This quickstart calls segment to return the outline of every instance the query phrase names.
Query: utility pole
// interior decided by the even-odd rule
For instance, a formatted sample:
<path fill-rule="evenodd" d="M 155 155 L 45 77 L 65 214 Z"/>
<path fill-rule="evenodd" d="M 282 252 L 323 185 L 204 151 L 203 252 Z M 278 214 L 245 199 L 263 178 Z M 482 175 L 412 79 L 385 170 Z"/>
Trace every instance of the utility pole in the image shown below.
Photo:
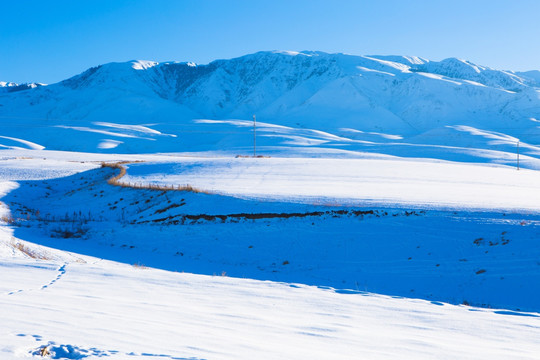
<path fill-rule="evenodd" d="M 253 126 L 254 142 L 253 144 L 254 148 L 254 157 L 256 157 L 256 117 L 257 116 L 253 115 Z"/>
<path fill-rule="evenodd" d="M 517 170 L 521 169 L 519 167 L 519 141 L 518 139 L 517 146 Z"/>

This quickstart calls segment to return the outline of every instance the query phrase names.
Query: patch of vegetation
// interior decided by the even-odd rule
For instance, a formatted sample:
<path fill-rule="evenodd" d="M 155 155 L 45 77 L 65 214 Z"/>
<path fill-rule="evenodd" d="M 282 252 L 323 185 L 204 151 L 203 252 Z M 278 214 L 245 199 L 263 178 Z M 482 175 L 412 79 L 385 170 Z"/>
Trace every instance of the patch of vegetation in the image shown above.
<path fill-rule="evenodd" d="M 51 229 L 51 233 L 50 236 L 54 238 L 62 238 L 66 239 L 71 238 L 80 238 L 84 236 L 88 231 L 88 228 L 82 227 L 83 226 L 79 227 L 60 227 L 53 229 Z"/>
<path fill-rule="evenodd" d="M 131 162 L 125 161 L 124 162 L 110 163 L 101 163 L 102 168 L 111 168 L 120 170 L 119 174 L 108 179 L 107 183 L 111 185 L 129 188 L 140 189 L 145 189 L 163 191 L 187 191 L 197 193 L 201 193 L 210 194 L 210 192 L 203 190 L 199 189 L 188 184 L 182 185 L 166 185 L 152 184 L 130 183 L 121 182 L 120 179 L 127 174 L 126 168 L 121 165 L 135 162 Z"/>
<path fill-rule="evenodd" d="M 50 260 L 50 257 L 49 257 L 44 254 L 33 249 L 27 245 L 22 242 L 18 242 L 14 240 L 11 241 L 11 246 L 15 249 L 19 251 L 29 257 L 34 259 L 45 260 Z"/>

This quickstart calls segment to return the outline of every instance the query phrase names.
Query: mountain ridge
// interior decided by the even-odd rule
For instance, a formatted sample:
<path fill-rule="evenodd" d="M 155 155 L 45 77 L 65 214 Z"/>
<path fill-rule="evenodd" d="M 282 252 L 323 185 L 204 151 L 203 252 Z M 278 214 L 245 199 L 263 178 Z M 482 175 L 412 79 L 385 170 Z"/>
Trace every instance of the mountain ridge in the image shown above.
<path fill-rule="evenodd" d="M 19 84 L 12 82 L 10 82 L 0 81 L 0 93 L 4 93 L 21 91 L 26 90 L 33 89 L 38 87 L 47 86 L 46 84 L 40 83 L 29 83 Z"/>
<path fill-rule="evenodd" d="M 398 134 L 406 138 L 454 126 L 466 126 L 507 133 L 512 136 L 526 135 L 523 140 L 540 144 L 536 119 L 540 119 L 540 72 L 521 73 L 497 70 L 455 58 L 436 61 L 410 56 L 399 56 L 331 54 L 317 51 L 294 52 L 286 51 L 263 51 L 227 60 L 216 60 L 204 65 L 187 62 L 161 62 L 137 60 L 99 65 L 63 81 L 28 91 L 0 92 L 0 116 L 5 119 L 37 118 L 49 124 L 77 126 L 97 122 L 136 124 L 189 124 L 194 119 L 251 119 L 253 114 L 274 124 L 321 130 L 336 134 L 343 128 L 364 132 Z M 16 137 L 15 132 L 8 130 L 7 135 Z M 38 139 L 28 139 L 40 143 Z"/>

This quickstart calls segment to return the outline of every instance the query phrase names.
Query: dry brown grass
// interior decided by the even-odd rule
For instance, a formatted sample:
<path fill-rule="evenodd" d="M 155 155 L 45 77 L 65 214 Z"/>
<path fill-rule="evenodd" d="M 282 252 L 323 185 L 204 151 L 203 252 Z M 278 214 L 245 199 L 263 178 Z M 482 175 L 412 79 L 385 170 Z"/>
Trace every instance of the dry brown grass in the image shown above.
<path fill-rule="evenodd" d="M 43 346 L 39 351 L 40 356 L 45 357 L 51 355 L 50 351 L 49 350 L 48 346 Z"/>
<path fill-rule="evenodd" d="M 126 168 L 121 165 L 135 162 L 131 162 L 123 161 L 124 162 L 108 163 L 102 163 L 101 167 L 106 167 L 120 170 L 119 174 L 108 179 L 107 183 L 111 185 L 130 188 L 139 189 L 145 189 L 163 191 L 187 191 L 197 193 L 203 193 L 208 194 L 210 192 L 196 188 L 188 184 L 184 185 L 176 185 L 178 186 L 170 185 L 147 184 L 137 183 L 130 183 L 122 182 L 119 180 L 127 174 Z"/>
<path fill-rule="evenodd" d="M 8 216 L 4 216 L 0 217 L 0 221 L 1 221 L 9 225 L 15 223 L 15 219 L 10 215 L 6 215 Z"/>
<path fill-rule="evenodd" d="M 16 242 L 12 240 L 11 246 L 15 249 L 26 255 L 31 258 L 35 259 L 44 260 L 49 260 L 51 259 L 47 256 L 30 248 L 30 247 L 21 242 Z"/>
<path fill-rule="evenodd" d="M 126 175 L 126 168 L 121 165 L 127 163 L 127 162 L 107 163 L 103 162 L 101 165 L 102 169 L 106 167 L 120 170 L 120 173 L 117 175 L 107 180 L 108 184 L 113 185 L 119 185 L 118 182 L 119 179 Z"/>

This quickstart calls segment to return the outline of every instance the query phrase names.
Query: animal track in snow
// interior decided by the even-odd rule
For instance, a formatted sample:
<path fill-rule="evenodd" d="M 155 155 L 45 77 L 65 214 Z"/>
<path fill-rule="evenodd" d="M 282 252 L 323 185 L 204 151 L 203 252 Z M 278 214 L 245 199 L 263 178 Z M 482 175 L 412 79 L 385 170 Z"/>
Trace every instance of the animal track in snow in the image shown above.
<path fill-rule="evenodd" d="M 65 269 L 68 263 L 64 263 L 57 271 L 58 273 L 56 277 L 51 281 L 45 285 L 42 286 L 38 289 L 43 290 L 47 288 L 55 283 L 64 275 L 66 271 Z M 12 295 L 23 292 L 37 290 L 35 289 L 18 289 L 20 290 L 15 290 L 8 293 L 6 294 L 8 295 Z"/>
<path fill-rule="evenodd" d="M 64 275 L 66 271 L 65 268 L 67 264 L 68 263 L 64 263 L 58 270 L 58 274 L 56 278 L 54 279 L 49 283 L 41 287 L 42 290 L 47 288 L 52 285 L 57 281 Z"/>

